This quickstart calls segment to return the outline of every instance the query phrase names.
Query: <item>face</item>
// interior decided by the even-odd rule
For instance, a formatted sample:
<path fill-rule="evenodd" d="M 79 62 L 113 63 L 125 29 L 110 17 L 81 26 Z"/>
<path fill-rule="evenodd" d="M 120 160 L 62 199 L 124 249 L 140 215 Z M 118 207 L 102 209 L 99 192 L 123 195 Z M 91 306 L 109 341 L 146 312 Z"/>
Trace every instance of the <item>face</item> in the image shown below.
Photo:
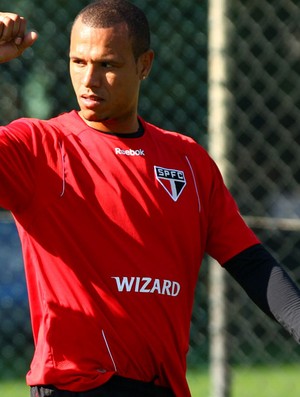
<path fill-rule="evenodd" d="M 70 54 L 70 75 L 80 108 L 79 114 L 87 124 L 94 128 L 109 132 L 134 132 L 138 128 L 137 117 L 137 111 L 140 82 L 150 72 L 153 56 L 151 50 L 140 56 L 138 60 L 134 58 L 131 41 L 129 37 L 126 24 L 119 24 L 109 28 L 94 28 L 83 24 L 79 19 L 73 27 L 71 35 Z"/>

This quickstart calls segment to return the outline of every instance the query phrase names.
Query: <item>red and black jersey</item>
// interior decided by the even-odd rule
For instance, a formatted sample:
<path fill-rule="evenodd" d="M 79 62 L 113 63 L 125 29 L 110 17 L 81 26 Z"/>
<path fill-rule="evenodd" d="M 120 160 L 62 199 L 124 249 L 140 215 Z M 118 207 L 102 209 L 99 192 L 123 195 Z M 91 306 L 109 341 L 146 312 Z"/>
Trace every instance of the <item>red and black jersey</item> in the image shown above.
<path fill-rule="evenodd" d="M 61 389 L 80 391 L 91 389 L 102 384 L 114 374 L 145 381 L 156 379 L 156 384 L 171 387 L 178 397 L 190 396 L 185 377 L 191 315 L 195 288 L 203 255 L 207 253 L 223 264 L 235 255 L 259 241 L 242 220 L 235 203 L 225 186 L 218 169 L 205 150 L 190 138 L 179 134 L 162 130 L 140 119 L 145 133 L 122 135 L 102 133 L 87 126 L 74 110 L 51 120 L 20 119 L 0 129 L 0 205 L 12 211 L 19 231 L 23 251 L 35 345 L 35 352 L 27 378 L 28 385 L 52 384 Z"/>

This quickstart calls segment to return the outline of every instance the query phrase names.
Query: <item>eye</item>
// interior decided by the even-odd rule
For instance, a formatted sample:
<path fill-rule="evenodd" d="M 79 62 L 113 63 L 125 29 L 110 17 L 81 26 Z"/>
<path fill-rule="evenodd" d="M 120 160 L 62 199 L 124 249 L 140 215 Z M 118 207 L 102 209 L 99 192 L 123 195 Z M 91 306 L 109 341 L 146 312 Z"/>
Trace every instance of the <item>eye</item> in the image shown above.
<path fill-rule="evenodd" d="M 82 59 L 76 58 L 72 58 L 72 62 L 77 65 L 84 65 L 85 63 Z"/>
<path fill-rule="evenodd" d="M 114 66 L 109 62 L 101 62 L 101 66 L 104 68 L 111 68 Z"/>

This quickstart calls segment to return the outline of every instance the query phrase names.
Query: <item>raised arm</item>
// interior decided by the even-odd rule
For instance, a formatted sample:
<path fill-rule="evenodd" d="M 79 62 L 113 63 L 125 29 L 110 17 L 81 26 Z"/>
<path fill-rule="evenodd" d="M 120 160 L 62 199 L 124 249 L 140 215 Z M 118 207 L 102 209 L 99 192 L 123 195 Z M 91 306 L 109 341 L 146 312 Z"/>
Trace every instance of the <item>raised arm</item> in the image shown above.
<path fill-rule="evenodd" d="M 38 36 L 36 32 L 32 31 L 26 32 L 26 20 L 22 17 L 16 14 L 12 13 L 6 13 L 0 12 L 0 63 L 8 62 L 9 61 L 20 56 L 23 52 L 35 42 Z"/>

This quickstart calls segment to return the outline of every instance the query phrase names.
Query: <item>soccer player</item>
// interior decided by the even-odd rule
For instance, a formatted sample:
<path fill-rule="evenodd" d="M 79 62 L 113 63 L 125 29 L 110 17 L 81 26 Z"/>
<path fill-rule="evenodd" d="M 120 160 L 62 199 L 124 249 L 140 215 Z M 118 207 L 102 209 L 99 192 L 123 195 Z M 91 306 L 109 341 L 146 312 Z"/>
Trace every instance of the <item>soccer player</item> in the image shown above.
<path fill-rule="evenodd" d="M 218 169 L 205 150 L 190 138 L 178 133 L 166 131 L 145 121 L 137 112 L 140 84 L 150 73 L 153 60 L 147 19 L 141 10 L 125 0 L 100 0 L 85 7 L 76 18 L 71 31 L 70 54 L 70 73 L 79 108 L 46 121 L 26 118 L 20 119 L 0 128 L 0 206 L 11 211 L 15 219 L 22 245 L 28 289 L 35 349 L 27 380 L 32 396 L 95 397 L 189 397 L 190 393 L 186 379 L 186 355 L 189 345 L 189 332 L 194 293 L 202 258 L 205 252 L 215 258 L 237 280 L 259 307 L 282 324 L 298 341 L 300 337 L 300 297 L 299 290 L 242 219 L 234 201 L 224 184 Z M 26 32 L 25 19 L 15 14 L 0 12 L 0 62 L 6 62 L 20 55 L 38 39 L 36 32 Z"/>

